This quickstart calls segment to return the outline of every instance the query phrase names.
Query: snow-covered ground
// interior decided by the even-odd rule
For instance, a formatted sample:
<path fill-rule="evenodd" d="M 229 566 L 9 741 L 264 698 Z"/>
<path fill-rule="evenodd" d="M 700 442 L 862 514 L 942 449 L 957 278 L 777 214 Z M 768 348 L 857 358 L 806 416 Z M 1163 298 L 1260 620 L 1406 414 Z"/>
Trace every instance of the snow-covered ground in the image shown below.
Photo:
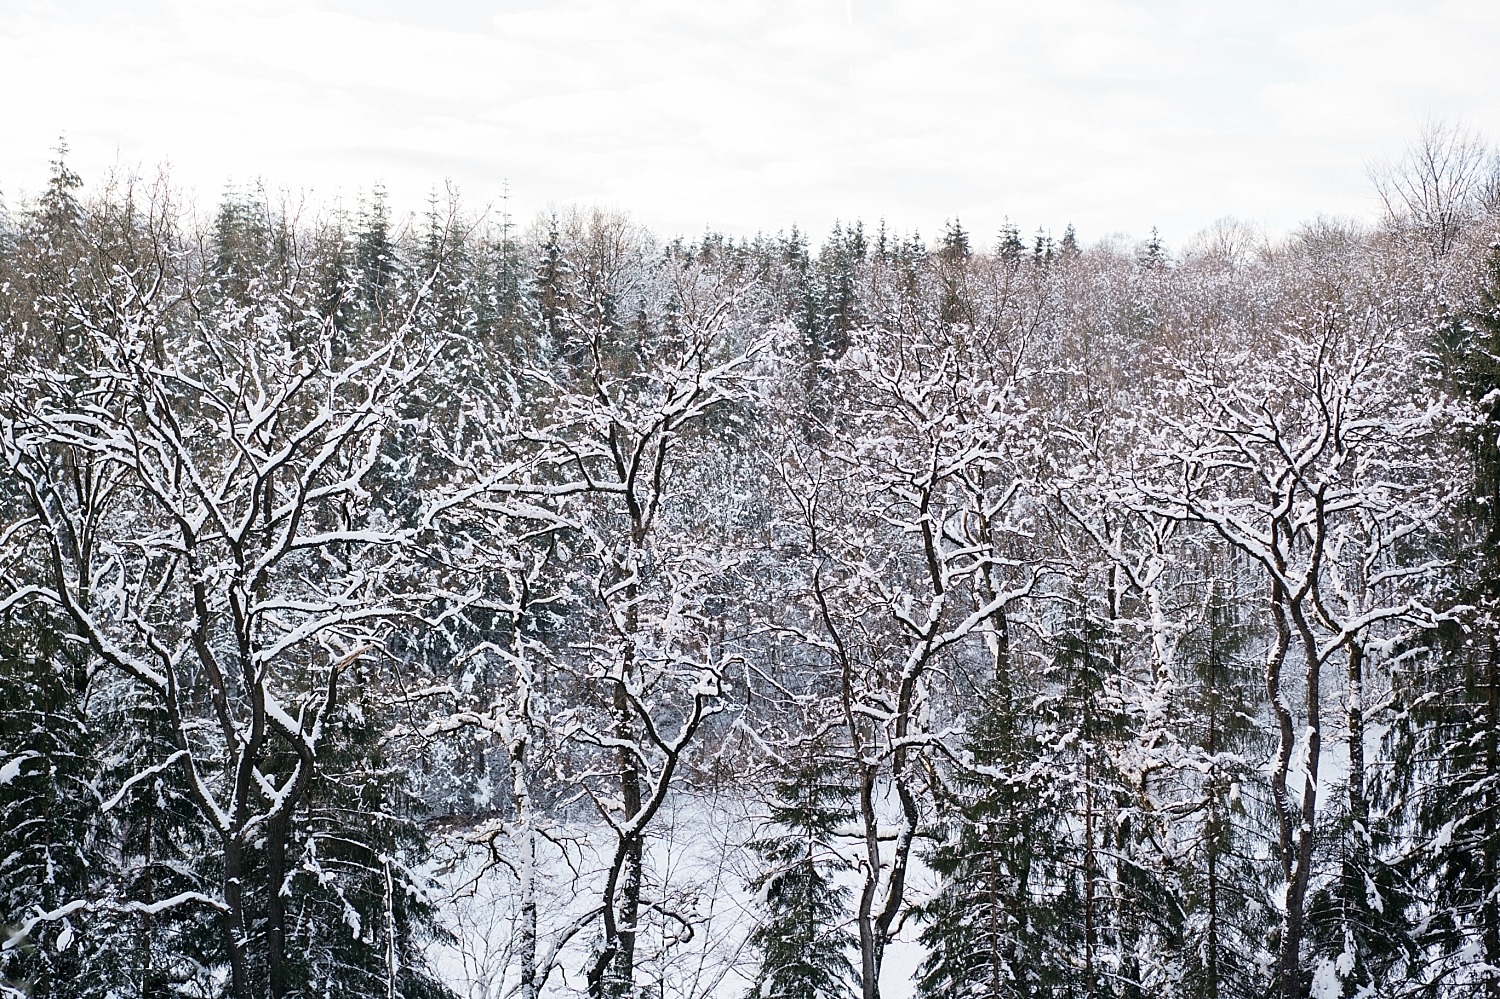
<path fill-rule="evenodd" d="M 645 915 L 637 947 L 637 982 L 642 994 L 662 999 L 743 999 L 753 982 L 758 956 L 746 941 L 758 918 L 755 895 L 748 885 L 757 872 L 755 855 L 745 846 L 759 828 L 755 803 L 727 792 L 713 795 L 681 794 L 672 797 L 654 825 L 655 834 L 648 843 L 647 876 L 651 897 L 661 902 Z M 515 945 L 518 914 L 516 873 L 506 862 L 507 838 L 499 836 L 493 856 L 487 845 L 450 836 L 439 849 L 431 870 L 440 885 L 443 920 L 455 939 L 436 945 L 428 956 L 441 978 L 464 999 L 503 999 L 516 989 Z M 539 953 L 556 959 L 543 991 L 549 997 L 579 996 L 586 991 L 585 969 L 598 942 L 597 921 L 588 918 L 597 902 L 611 841 L 607 828 L 583 823 L 555 832 L 538 859 Z M 910 923 L 887 949 L 881 976 L 882 996 L 903 999 L 912 995 L 912 976 L 923 956 Z M 933 876 L 917 859 L 908 895 L 913 901 L 927 897 Z"/>

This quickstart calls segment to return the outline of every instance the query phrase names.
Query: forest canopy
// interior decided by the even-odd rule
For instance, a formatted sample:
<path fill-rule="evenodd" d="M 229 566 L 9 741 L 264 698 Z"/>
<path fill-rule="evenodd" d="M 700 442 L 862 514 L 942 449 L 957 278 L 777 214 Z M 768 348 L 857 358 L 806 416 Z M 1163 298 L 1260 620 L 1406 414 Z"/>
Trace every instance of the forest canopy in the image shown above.
<path fill-rule="evenodd" d="M 314 208 L 252 186 L 201 213 L 164 182 L 123 175 L 87 189 L 60 152 L 42 194 L 0 216 L 0 995 L 20 997 L 761 998 L 1500 996 L 1500 168 L 1489 145 L 1462 130 L 1433 128 L 1374 180 L 1384 211 L 1374 223 L 1322 218 L 1278 238 L 1226 219 L 1182 247 L 1003 229 L 991 241 L 950 219 L 933 242 L 853 220 L 828 232 L 662 240 L 614 211 L 571 209 L 522 226 L 449 197 L 399 219 L 378 187 L 352 211 Z"/>

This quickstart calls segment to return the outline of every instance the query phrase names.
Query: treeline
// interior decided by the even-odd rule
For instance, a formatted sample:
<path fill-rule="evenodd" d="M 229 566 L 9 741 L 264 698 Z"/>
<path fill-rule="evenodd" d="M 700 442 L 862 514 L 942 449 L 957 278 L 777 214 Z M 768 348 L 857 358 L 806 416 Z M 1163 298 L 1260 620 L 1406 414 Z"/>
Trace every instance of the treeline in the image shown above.
<path fill-rule="evenodd" d="M 1322 219 L 1279 241 L 1224 221 L 1181 250 L 1003 231 L 988 253 L 955 221 L 933 243 L 855 223 L 836 227 L 815 251 L 803 234 L 661 242 L 617 214 L 571 211 L 520 229 L 447 202 L 398 224 L 378 191 L 351 213 L 309 211 L 254 190 L 227 194 L 204 224 L 164 186 L 125 177 L 87 194 L 60 154 L 43 195 L 0 220 L 0 988 L 14 996 L 425 997 L 879 997 L 889 947 L 918 946 L 917 997 L 1500 996 L 1500 247 L 1500 202 L 1488 150 L 1459 133 L 1437 131 L 1381 182 L 1388 212 L 1377 226 Z M 717 828 L 687 851 L 721 873 L 711 885 L 682 866 L 679 838 L 694 821 Z M 474 918 L 479 883 L 494 886 L 487 928 Z"/>

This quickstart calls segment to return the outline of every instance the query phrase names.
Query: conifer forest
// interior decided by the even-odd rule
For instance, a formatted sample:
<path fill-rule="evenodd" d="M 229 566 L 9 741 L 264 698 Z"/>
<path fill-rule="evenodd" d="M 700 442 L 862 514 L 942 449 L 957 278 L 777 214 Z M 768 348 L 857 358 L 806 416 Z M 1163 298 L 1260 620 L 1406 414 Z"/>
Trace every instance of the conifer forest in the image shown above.
<path fill-rule="evenodd" d="M 1462 132 L 1431 130 L 1374 183 L 1379 217 L 1311 220 L 1286 235 L 1223 220 L 1181 245 L 1053 231 L 973 233 L 951 219 L 927 237 L 851 220 L 827 233 L 661 239 L 618 212 L 574 208 L 524 221 L 446 196 L 408 217 L 377 188 L 341 208 L 247 187 L 195 204 L 162 180 L 125 174 L 83 183 L 60 152 L 45 183 L 0 214 L 0 996 L 45 999 L 1001 999 L 1500 998 L 1500 171 L 1488 147 Z"/>

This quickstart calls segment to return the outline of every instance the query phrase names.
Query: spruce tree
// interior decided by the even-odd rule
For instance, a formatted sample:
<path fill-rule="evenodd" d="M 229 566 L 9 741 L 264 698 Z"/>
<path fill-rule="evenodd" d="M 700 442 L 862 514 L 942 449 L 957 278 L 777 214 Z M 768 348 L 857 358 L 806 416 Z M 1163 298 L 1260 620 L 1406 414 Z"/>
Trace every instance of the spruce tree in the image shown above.
<path fill-rule="evenodd" d="M 939 287 L 938 317 L 944 323 L 974 325 L 974 302 L 968 286 L 968 270 L 971 251 L 969 236 L 956 218 L 947 224 L 939 248 L 935 254 Z"/>
<path fill-rule="evenodd" d="M 96 792 L 95 740 L 79 703 L 80 664 L 55 624 L 40 613 L 11 611 L 0 623 L 0 937 L 0 987 L 20 990 L 36 999 L 72 999 L 93 980 L 102 989 L 109 982 L 101 967 L 108 955 L 99 954 L 91 931 L 93 891 L 109 874 L 105 858 L 95 849 L 99 804 Z"/>
<path fill-rule="evenodd" d="M 955 778 L 947 818 L 932 831 L 939 841 L 926 860 L 941 879 L 936 895 L 916 911 L 924 925 L 918 940 L 928 951 L 915 979 L 918 999 L 954 997 L 1023 997 L 1047 994 L 1068 980 L 1066 954 L 1076 948 L 1081 899 L 1070 873 L 1071 850 L 1060 834 L 1063 822 L 1062 802 L 1056 793 L 1059 784 L 1042 776 L 1042 753 L 1027 705 L 1014 697 L 1009 677 L 997 679 L 984 692 L 966 744 L 965 768 Z"/>
<path fill-rule="evenodd" d="M 1185 636 L 1181 646 L 1186 671 L 1178 733 L 1183 753 L 1185 827 L 1190 830 L 1181 878 L 1181 903 L 1185 911 L 1183 953 L 1184 981 L 1192 995 L 1206 999 L 1252 999 L 1270 988 L 1260 969 L 1271 957 L 1263 951 L 1270 908 L 1264 869 L 1254 861 L 1255 808 L 1245 787 L 1256 781 L 1254 762 L 1270 749 L 1254 721 L 1256 673 L 1246 663 L 1254 633 L 1240 618 L 1239 604 L 1228 583 L 1217 579 L 1210 583 L 1199 626 Z M 1232 576 L 1232 565 L 1221 565 L 1219 571 Z"/>
<path fill-rule="evenodd" d="M 1076 604 L 1052 640 L 1050 677 L 1055 693 L 1040 704 L 1047 727 L 1050 771 L 1066 787 L 1079 906 L 1076 925 L 1060 928 L 1060 943 L 1071 938 L 1079 943 L 1072 969 L 1060 965 L 1056 970 L 1072 979 L 1070 987 L 1089 997 L 1134 994 L 1137 981 L 1131 965 L 1134 947 L 1129 921 L 1121 919 L 1122 910 L 1134 901 L 1121 875 L 1129 856 L 1124 847 L 1130 831 L 1121 823 L 1130 794 L 1117 760 L 1117 749 L 1130 730 L 1121 689 L 1121 638 L 1111 616 L 1096 611 L 1086 596 L 1070 601 Z"/>
<path fill-rule="evenodd" d="M 1412 644 L 1430 650 L 1424 658 L 1410 654 L 1393 678 L 1395 702 L 1403 706 L 1392 719 L 1386 743 L 1393 762 L 1375 792 L 1377 805 L 1405 814 L 1415 835 L 1397 866 L 1414 917 L 1413 944 L 1420 952 L 1423 978 L 1438 983 L 1458 975 L 1475 979 L 1487 999 L 1500 999 L 1500 926 L 1500 376 L 1500 243 L 1486 254 L 1477 304 L 1448 317 L 1436 330 L 1437 378 L 1459 401 L 1453 436 L 1460 498 L 1446 526 L 1448 545 L 1443 557 L 1453 568 L 1444 602 L 1468 609 Z"/>
<path fill-rule="evenodd" d="M 1070 223 L 1066 227 L 1058 246 L 1058 254 L 1065 259 L 1073 259 L 1079 256 L 1081 251 L 1074 226 Z"/>
<path fill-rule="evenodd" d="M 760 954 L 760 966 L 750 995 L 756 999 L 830 999 L 855 995 L 857 977 L 849 953 L 858 945 L 848 925 L 851 890 L 837 880 L 851 865 L 838 852 L 835 841 L 839 826 L 854 820 L 849 782 L 817 742 L 802 747 L 802 755 L 774 786 L 767 832 L 748 845 L 763 863 L 763 871 L 750 885 L 763 893 L 763 919 L 749 938 Z"/>
<path fill-rule="evenodd" d="M 384 308 L 391 295 L 399 269 L 396 246 L 392 236 L 390 211 L 387 194 L 383 185 L 377 184 L 372 190 L 369 201 L 363 208 L 356 237 L 355 264 L 361 303 L 365 308 L 378 312 Z"/>
<path fill-rule="evenodd" d="M 179 762 L 165 710 L 138 683 L 125 682 L 100 691 L 98 727 L 109 736 L 99 744 L 100 786 L 109 806 L 99 835 L 108 837 L 114 860 L 109 894 L 122 903 L 97 935 L 109 934 L 106 944 L 114 959 L 116 979 L 127 994 L 148 997 L 193 996 L 211 987 L 211 969 L 227 961 L 218 944 L 214 911 L 194 902 L 156 910 L 160 903 L 192 893 L 211 895 L 220 873 L 213 866 L 213 851 L 186 783 L 186 770 Z"/>
<path fill-rule="evenodd" d="M 1025 245 L 1020 236 L 1019 229 L 1007 219 L 1000 229 L 997 246 L 997 253 L 1001 260 L 1009 265 L 1014 265 L 1024 258 L 1026 250 Z"/>
<path fill-rule="evenodd" d="M 424 959 L 428 943 L 442 935 L 426 880 L 417 871 L 426 856 L 426 836 L 417 821 L 420 807 L 406 786 L 407 774 L 390 755 L 382 735 L 394 720 L 373 695 L 371 677 L 358 672 L 350 677 L 352 689 L 324 732 L 330 748 L 308 792 L 308 805 L 289 831 L 291 842 L 279 871 L 268 869 L 263 904 L 285 897 L 288 967 L 266 970 L 282 978 L 290 990 L 283 995 L 309 999 L 363 999 L 371 995 L 397 999 L 450 999 L 451 993 L 434 975 Z"/>

